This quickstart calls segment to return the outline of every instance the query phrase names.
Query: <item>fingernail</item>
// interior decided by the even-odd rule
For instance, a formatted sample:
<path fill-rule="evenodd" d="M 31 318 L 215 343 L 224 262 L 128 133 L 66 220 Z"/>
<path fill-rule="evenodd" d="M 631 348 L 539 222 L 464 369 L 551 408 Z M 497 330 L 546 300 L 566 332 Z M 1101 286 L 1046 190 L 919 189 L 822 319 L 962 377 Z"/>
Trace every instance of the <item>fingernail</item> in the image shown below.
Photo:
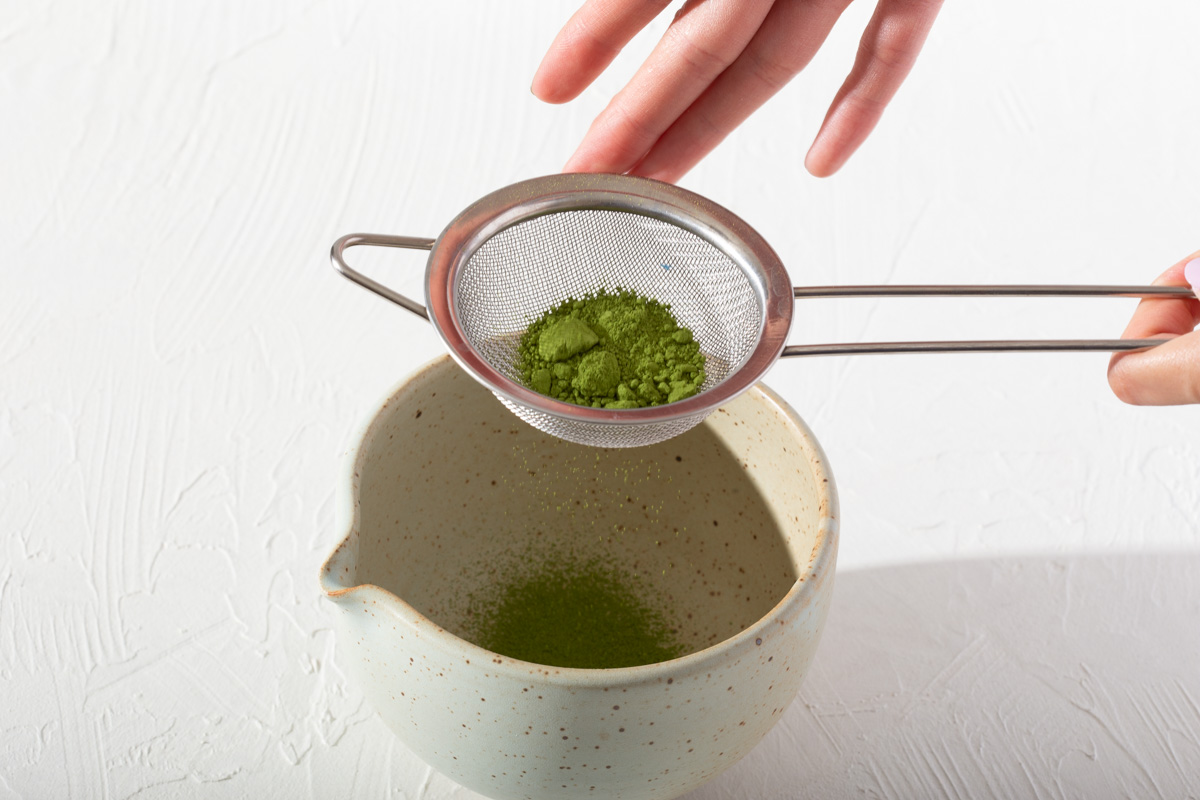
<path fill-rule="evenodd" d="M 1184 268 L 1184 277 L 1191 285 L 1194 292 L 1200 297 L 1200 256 L 1188 262 Z"/>

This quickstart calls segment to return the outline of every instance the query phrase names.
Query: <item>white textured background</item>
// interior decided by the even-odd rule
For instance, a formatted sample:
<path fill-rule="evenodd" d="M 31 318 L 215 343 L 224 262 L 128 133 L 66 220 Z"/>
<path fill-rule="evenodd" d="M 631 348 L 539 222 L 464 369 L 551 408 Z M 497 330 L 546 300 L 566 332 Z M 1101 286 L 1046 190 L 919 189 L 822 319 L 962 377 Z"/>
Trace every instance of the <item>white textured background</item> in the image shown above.
<path fill-rule="evenodd" d="M 339 669 L 330 605 L 318 598 L 315 569 L 336 540 L 331 511 L 337 457 L 353 426 L 393 383 L 440 350 L 430 327 L 335 276 L 326 259 L 333 238 L 356 229 L 433 236 L 466 204 L 503 184 L 557 170 L 598 110 L 646 54 L 666 20 L 638 39 L 596 87 L 569 107 L 542 107 L 527 90 L 536 65 L 572 3 L 74 0 L 0 5 L 0 719 L 0 798 L 315 797 L 472 798 L 398 746 Z M 754 754 L 692 798 L 1198 796 L 1200 791 L 1200 408 L 1128 409 L 1109 395 L 1101 355 L 891 357 L 781 362 L 768 379 L 816 429 L 841 484 L 844 524 L 837 598 L 819 658 L 797 702 Z M 796 282 L 1145 282 L 1200 245 L 1199 3 L 948 2 L 918 66 L 874 136 L 839 176 L 820 182 L 804 173 L 800 160 L 850 62 L 870 6 L 858 0 L 810 68 L 682 183 L 744 216 L 781 252 Z M 795 341 L 1119 335 L 1131 301 L 943 301 L 819 301 L 801 307 Z M 376 275 L 419 295 L 421 257 L 398 252 L 369 262 Z"/>

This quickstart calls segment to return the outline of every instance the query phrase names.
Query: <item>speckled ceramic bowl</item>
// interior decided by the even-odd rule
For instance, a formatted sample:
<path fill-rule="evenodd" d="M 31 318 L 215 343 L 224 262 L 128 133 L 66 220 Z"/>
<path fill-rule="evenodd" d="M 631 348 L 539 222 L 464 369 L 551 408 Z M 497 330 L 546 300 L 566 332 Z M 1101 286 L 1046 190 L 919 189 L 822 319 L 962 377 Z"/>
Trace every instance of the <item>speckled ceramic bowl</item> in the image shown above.
<path fill-rule="evenodd" d="M 404 743 L 442 773 L 476 791 L 493 798 L 674 798 L 731 766 L 760 740 L 790 704 L 813 658 L 831 597 L 837 544 L 837 500 L 832 477 L 812 433 L 788 406 L 765 388 L 755 388 L 714 413 L 700 426 L 659 446 L 603 451 L 554 439 L 521 422 L 446 356 L 422 368 L 397 388 L 368 420 L 347 459 L 339 488 L 338 526 L 345 536 L 321 570 L 321 587 L 342 610 L 339 655 L 375 708 Z M 504 573 L 504 564 L 554 547 L 611 565 L 651 588 L 689 653 L 668 662 L 613 670 L 556 669 L 497 655 L 465 641 L 464 599 Z"/>

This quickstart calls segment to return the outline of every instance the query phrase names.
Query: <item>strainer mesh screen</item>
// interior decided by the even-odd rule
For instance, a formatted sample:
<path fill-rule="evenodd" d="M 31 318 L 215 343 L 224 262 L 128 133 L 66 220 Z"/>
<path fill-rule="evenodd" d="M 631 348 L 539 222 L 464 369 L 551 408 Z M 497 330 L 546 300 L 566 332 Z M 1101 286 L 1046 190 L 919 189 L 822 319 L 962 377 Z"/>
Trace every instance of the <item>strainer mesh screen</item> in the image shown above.
<path fill-rule="evenodd" d="M 702 422 L 708 415 L 708 411 L 666 421 L 647 423 L 606 425 L 550 415 L 525 405 L 515 403 L 497 394 L 501 402 L 523 420 L 538 429 L 565 440 L 590 446 L 614 448 L 637 447 L 656 444 L 683 433 Z"/>
<path fill-rule="evenodd" d="M 635 213 L 607 210 L 583 209 L 546 214 L 516 224 L 487 239 L 458 270 L 452 305 L 469 344 L 498 371 L 518 383 L 522 382 L 516 368 L 517 346 L 522 332 L 545 311 L 567 299 L 598 290 L 628 289 L 669 305 L 679 323 L 691 329 L 707 358 L 704 391 L 712 388 L 735 372 L 756 347 L 763 328 L 764 308 L 743 268 L 710 241 L 671 223 Z M 631 425 L 580 422 L 505 401 L 524 420 L 561 438 L 599 446 L 637 446 L 667 439 L 698 423 L 707 415 Z"/>

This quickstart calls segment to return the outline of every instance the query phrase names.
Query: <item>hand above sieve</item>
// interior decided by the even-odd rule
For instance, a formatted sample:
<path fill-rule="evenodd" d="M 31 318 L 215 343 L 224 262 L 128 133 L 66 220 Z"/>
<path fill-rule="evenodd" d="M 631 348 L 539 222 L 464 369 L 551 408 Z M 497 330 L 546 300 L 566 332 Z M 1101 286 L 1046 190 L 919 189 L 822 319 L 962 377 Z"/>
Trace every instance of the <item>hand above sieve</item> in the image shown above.
<path fill-rule="evenodd" d="M 563 171 L 630 173 L 674 183 L 809 63 L 850 0 L 687 0 L 641 68 L 595 120 Z M 940 8 L 942 0 L 880 0 L 864 32 L 854 66 L 835 97 L 805 159 L 805 166 L 814 176 L 825 177 L 837 171 L 868 136 L 913 65 Z M 532 92 L 549 103 L 563 103 L 576 97 L 608 66 L 620 50 L 668 4 L 669 0 L 587 0 L 558 34 L 534 76 Z"/>
<path fill-rule="evenodd" d="M 1140 303 L 1122 338 L 1171 338 L 1171 341 L 1148 350 L 1114 354 L 1110 362 L 1107 378 L 1115 394 L 1124 402 L 1137 405 L 1175 405 L 1200 403 L 1200 329 L 1200 300 L 1164 299 L 1147 299 Z M 1200 251 L 1167 270 L 1154 282 L 1158 285 L 1191 286 L 1200 296 Z"/>

